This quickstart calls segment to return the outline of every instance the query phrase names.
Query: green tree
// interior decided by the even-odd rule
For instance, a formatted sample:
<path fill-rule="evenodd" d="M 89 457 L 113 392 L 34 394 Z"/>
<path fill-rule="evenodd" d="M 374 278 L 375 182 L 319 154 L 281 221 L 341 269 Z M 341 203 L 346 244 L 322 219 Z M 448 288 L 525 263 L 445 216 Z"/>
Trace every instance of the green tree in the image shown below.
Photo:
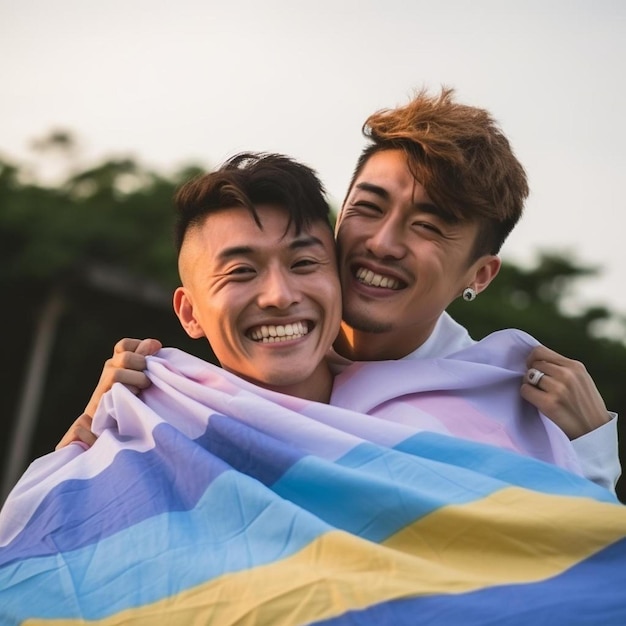
<path fill-rule="evenodd" d="M 28 459 L 47 453 L 82 409 L 115 342 L 122 337 L 155 336 L 212 361 L 214 357 L 206 342 L 193 342 L 185 335 L 171 309 L 171 292 L 177 281 L 176 258 L 172 241 L 172 197 L 178 184 L 200 169 L 192 166 L 166 177 L 151 171 L 130 159 L 112 159 L 93 167 L 70 173 L 57 186 L 44 185 L 32 174 L 34 168 L 0 160 L 0 284 L 4 303 L 3 330 L 11 367 L 3 378 L 0 408 L 6 417 L 0 451 L 4 460 L 21 454 L 19 442 L 26 437 Z M 40 146 L 63 151 L 72 141 L 56 137 Z M 31 433 L 16 430 L 15 416 L 21 414 L 20 424 L 30 424 Z"/>

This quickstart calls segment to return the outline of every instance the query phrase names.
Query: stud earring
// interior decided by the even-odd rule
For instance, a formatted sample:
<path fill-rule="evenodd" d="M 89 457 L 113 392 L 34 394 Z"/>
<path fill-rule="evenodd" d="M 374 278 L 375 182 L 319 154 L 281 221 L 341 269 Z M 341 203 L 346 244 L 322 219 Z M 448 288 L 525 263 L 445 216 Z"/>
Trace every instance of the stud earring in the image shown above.
<path fill-rule="evenodd" d="M 477 296 L 477 294 L 475 290 L 471 287 L 468 287 L 463 290 L 462 296 L 465 301 L 470 302 L 474 300 Z"/>

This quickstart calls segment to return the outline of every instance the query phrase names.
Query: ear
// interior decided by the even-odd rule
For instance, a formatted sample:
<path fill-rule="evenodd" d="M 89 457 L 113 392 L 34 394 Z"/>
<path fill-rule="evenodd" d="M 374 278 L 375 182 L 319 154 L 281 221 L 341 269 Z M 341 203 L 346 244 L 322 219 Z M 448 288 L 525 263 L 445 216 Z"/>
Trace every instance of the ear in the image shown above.
<path fill-rule="evenodd" d="M 173 294 L 173 308 L 183 328 L 191 338 L 197 339 L 205 336 L 204 332 L 194 315 L 194 310 L 193 303 L 187 291 L 184 287 L 178 287 Z"/>
<path fill-rule="evenodd" d="M 491 282 L 497 275 L 501 266 L 501 258 L 495 255 L 490 255 L 482 257 L 477 261 L 477 265 L 475 270 L 474 279 L 471 284 L 478 294 L 483 291 L 488 287 Z"/>

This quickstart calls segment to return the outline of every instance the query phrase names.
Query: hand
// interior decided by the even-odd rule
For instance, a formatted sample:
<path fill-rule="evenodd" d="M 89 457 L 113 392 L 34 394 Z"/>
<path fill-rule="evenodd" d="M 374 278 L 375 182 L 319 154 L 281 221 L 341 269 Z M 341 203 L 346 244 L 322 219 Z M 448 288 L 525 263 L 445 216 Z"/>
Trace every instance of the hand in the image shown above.
<path fill-rule="evenodd" d="M 582 363 L 565 357 L 544 346 L 537 346 L 531 352 L 527 360 L 527 366 L 545 373 L 536 386 L 529 384 L 527 374 L 521 388 L 521 396 L 560 427 L 571 441 L 591 431 L 608 422 L 610 418 L 605 404 L 593 380 Z"/>
<path fill-rule="evenodd" d="M 150 385 L 150 381 L 144 371 L 146 367 L 146 356 L 155 354 L 163 346 L 157 339 L 146 339 L 142 340 L 125 338 L 119 341 L 114 347 L 113 356 L 106 361 L 98 384 L 85 409 L 87 415 L 93 416 L 103 394 L 112 388 L 114 383 L 119 382 L 127 386 L 134 394 L 138 394 L 140 390 L 145 389 Z"/>
<path fill-rule="evenodd" d="M 102 396 L 117 382 L 124 383 L 135 395 L 150 385 L 150 380 L 144 372 L 146 368 L 146 356 L 155 354 L 163 346 L 157 339 L 146 339 L 142 340 L 125 338 L 119 341 L 114 348 L 113 356 L 106 361 L 99 381 L 82 415 L 77 418 L 56 446 L 56 451 L 72 442 L 81 442 L 89 446 L 95 444 L 96 437 L 91 430 L 92 417 L 96 410 Z"/>

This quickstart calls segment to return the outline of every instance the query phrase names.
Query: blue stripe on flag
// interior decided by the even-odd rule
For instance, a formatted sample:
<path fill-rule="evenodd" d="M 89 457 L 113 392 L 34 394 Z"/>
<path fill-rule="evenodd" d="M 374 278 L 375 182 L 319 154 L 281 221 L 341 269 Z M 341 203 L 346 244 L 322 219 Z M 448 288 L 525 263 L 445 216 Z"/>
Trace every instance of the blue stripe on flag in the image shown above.
<path fill-rule="evenodd" d="M 104 539 L 100 543 L 57 555 L 26 560 L 3 567 L 0 571 L 0 616 L 11 617 L 0 623 L 17 623 L 26 618 L 71 618 L 100 619 L 128 608 L 139 607 L 173 595 L 219 576 L 273 562 L 293 554 L 330 529 L 313 516 L 282 500 L 256 481 L 234 471 L 227 471 L 214 481 L 194 510 L 164 513 L 145 520 Z"/>
<path fill-rule="evenodd" d="M 418 623 L 433 626 L 447 626 L 459 624 L 466 626 L 588 626 L 624 626 L 626 622 L 626 569 L 622 566 L 626 559 L 626 540 L 621 540 L 561 574 L 549 579 L 534 583 L 498 586 L 467 593 L 424 596 L 381 603 L 361 611 L 351 611 L 335 618 L 314 623 L 318 626 L 357 626 L 387 624 L 398 626 L 413 626 Z"/>
<path fill-rule="evenodd" d="M 545 493 L 586 497 L 599 501 L 617 503 L 617 497 L 609 491 L 584 478 L 551 464 L 493 446 L 450 436 L 429 432 L 420 432 L 399 444 L 394 448 L 423 459 L 432 459 L 448 472 L 451 465 L 461 468 L 466 468 L 502 481 L 510 485 L 514 485 Z"/>
<path fill-rule="evenodd" d="M 19 559 L 53 554 L 77 549 L 99 541 L 129 526 L 167 511 L 186 510 L 194 507 L 211 482 L 229 467 L 222 461 L 204 450 L 198 443 L 188 439 L 167 423 L 157 425 L 153 432 L 155 447 L 147 451 L 121 450 L 114 456 L 110 465 L 99 474 L 89 479 L 64 481 L 50 490 L 20 534 L 8 545 L 0 548 L 0 565 Z M 84 454 L 98 454 L 96 446 Z"/>

